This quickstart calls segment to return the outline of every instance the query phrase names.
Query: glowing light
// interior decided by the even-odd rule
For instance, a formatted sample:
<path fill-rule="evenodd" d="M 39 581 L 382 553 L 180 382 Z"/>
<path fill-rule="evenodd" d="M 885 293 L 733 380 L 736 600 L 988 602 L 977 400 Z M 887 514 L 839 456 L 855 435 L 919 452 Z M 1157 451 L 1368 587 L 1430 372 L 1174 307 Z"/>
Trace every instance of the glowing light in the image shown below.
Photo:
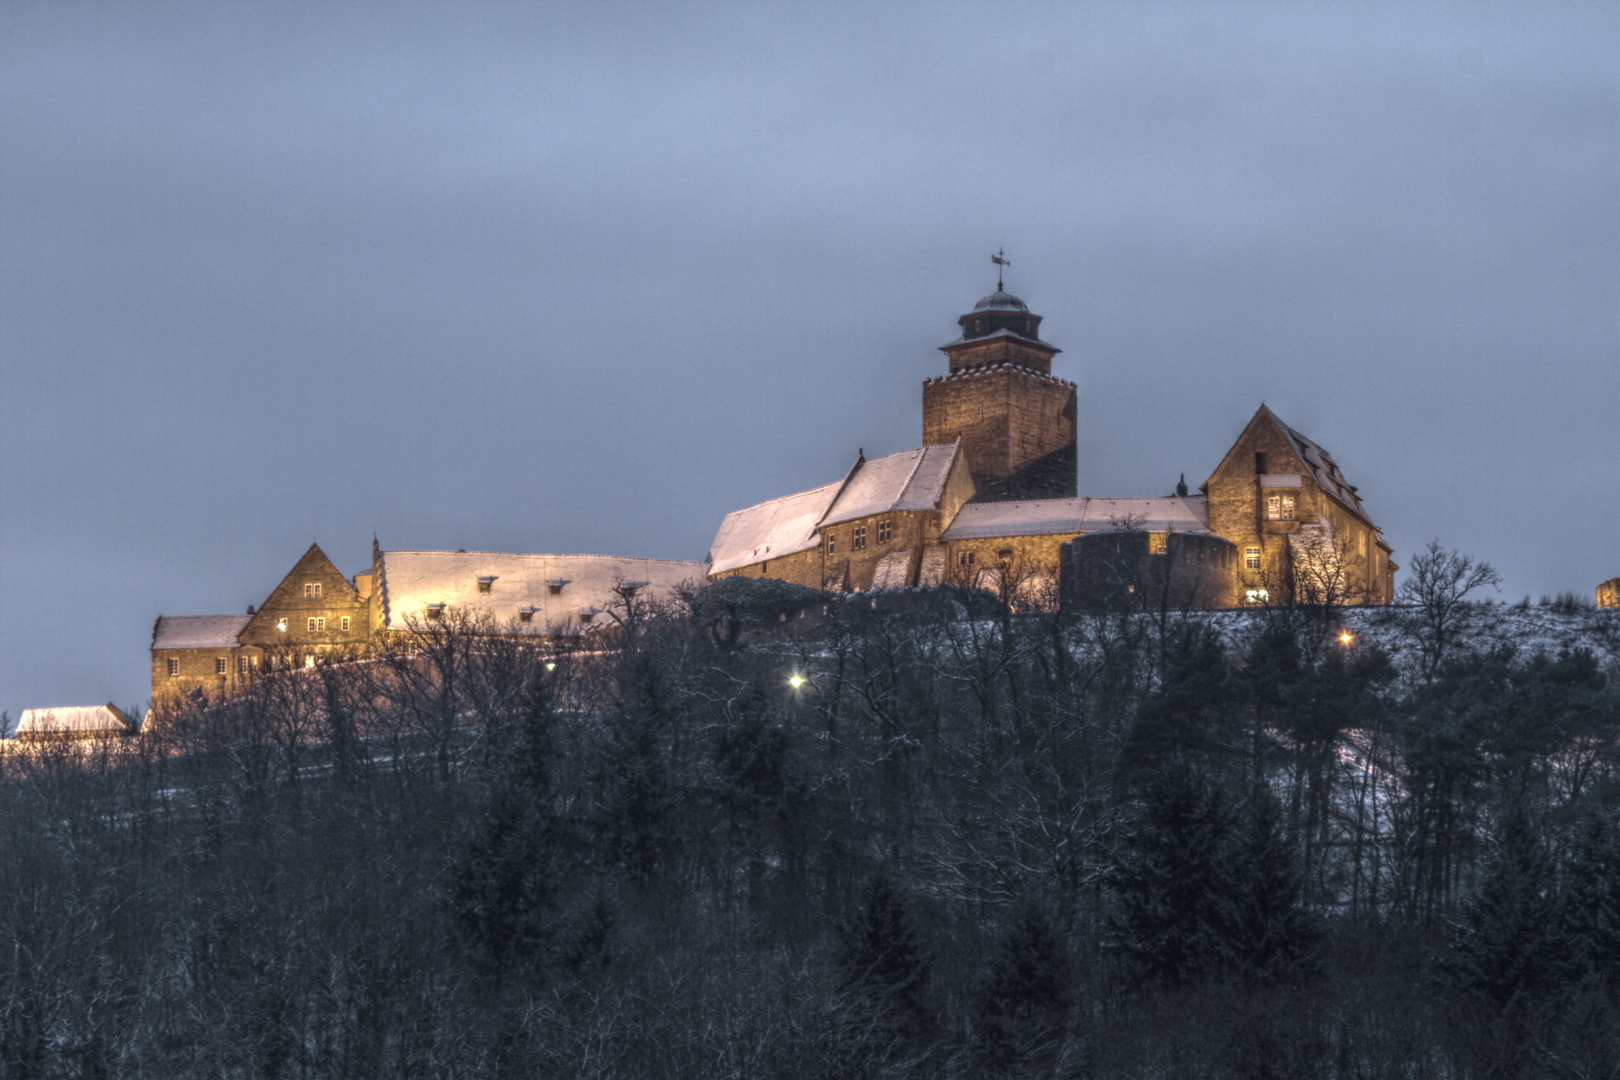
<path fill-rule="evenodd" d="M 1349 645 L 1353 640 L 1353 635 L 1347 630 L 1340 634 L 1339 639 L 1342 644 Z"/>
<path fill-rule="evenodd" d="M 801 675 L 796 673 L 788 680 L 790 685 L 795 689 L 800 688 L 807 680 Z"/>
<path fill-rule="evenodd" d="M 546 670 L 549 672 L 555 670 L 556 666 L 556 662 L 547 662 L 545 665 Z"/>

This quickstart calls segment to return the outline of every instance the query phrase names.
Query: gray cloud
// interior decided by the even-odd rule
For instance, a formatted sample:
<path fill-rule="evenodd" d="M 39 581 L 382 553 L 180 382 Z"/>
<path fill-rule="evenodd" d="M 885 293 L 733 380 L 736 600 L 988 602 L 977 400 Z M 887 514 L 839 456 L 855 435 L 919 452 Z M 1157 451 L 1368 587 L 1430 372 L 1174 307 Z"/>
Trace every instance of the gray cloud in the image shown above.
<path fill-rule="evenodd" d="M 142 695 L 146 636 L 155 614 L 231 611 L 260 600 L 314 538 L 350 573 L 363 567 L 374 530 L 386 544 L 701 557 L 724 511 L 838 476 L 856 450 L 901 450 L 920 439 L 919 392 L 959 314 L 992 284 L 986 254 L 1004 245 L 1015 260 L 1009 284 L 1044 315 L 1062 374 L 1081 382 L 1081 486 L 1086 494 L 1152 494 L 1204 476 L 1261 400 L 1333 450 L 1404 557 L 1433 535 L 1499 564 L 1512 594 L 1589 589 L 1620 570 L 1620 412 L 1615 5 L 759 5 L 277 5 L 126 7 L 8 4 L 0 13 L 0 572 L 0 705 L 8 709 Z"/>

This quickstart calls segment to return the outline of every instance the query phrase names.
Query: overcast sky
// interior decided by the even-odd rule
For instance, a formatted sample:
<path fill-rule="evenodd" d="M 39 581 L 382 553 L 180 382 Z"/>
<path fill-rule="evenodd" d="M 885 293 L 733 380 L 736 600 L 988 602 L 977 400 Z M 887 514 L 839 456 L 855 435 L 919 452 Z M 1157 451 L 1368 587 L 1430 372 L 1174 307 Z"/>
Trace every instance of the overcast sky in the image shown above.
<path fill-rule="evenodd" d="M 989 254 L 1003 246 L 1013 261 L 1007 284 L 1043 316 L 1059 374 L 1080 383 L 1080 494 L 1149 496 L 1203 481 L 1261 402 L 1332 451 L 1404 563 L 1431 537 L 1496 564 L 1507 598 L 1592 588 L 1620 571 L 1620 9 L 1614 4 L 644 4 L 29 4 L 0 5 L 0 709 L 145 699 L 151 624 L 158 614 L 231 613 L 261 602 L 313 539 L 350 575 L 367 568 L 373 533 L 384 546 L 702 558 L 725 511 L 839 478 L 852 460 L 919 444 L 921 380 L 942 371 L 957 317 L 995 285 Z"/>

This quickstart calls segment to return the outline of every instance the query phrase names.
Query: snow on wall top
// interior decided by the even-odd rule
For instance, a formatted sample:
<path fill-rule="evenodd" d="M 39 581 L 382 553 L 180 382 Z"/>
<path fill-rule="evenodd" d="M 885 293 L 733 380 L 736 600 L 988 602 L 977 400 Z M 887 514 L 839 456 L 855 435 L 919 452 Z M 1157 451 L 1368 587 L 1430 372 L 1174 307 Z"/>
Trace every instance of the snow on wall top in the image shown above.
<path fill-rule="evenodd" d="M 229 649 L 237 646 L 239 635 L 253 616 L 243 615 L 159 616 L 154 631 L 151 649 L 195 649 L 202 648 Z"/>
<path fill-rule="evenodd" d="M 938 504 L 958 450 L 957 443 L 927 446 L 860 463 L 820 524 L 832 525 L 890 511 L 932 511 Z"/>
<path fill-rule="evenodd" d="M 1207 502 L 1203 496 L 1169 496 L 1165 497 L 1123 498 L 1084 497 L 971 504 L 964 506 L 940 538 L 947 541 L 1013 536 L 1066 534 L 1071 535 L 1117 528 L 1127 520 L 1146 532 L 1208 531 Z"/>
<path fill-rule="evenodd" d="M 106 705 L 23 710 L 16 728 L 16 735 L 74 732 L 106 732 L 124 734 L 133 732 L 136 726 L 123 712 L 110 704 Z"/>
<path fill-rule="evenodd" d="M 591 555 L 558 555 L 449 551 L 385 551 L 380 554 L 379 588 L 382 592 L 384 628 L 402 629 L 410 618 L 423 619 L 429 607 L 443 605 L 477 616 L 486 616 L 519 632 L 541 634 L 571 626 L 577 628 L 595 624 L 584 613 L 605 611 L 621 600 L 616 590 L 623 585 L 640 585 L 637 595 L 660 601 L 671 599 L 681 584 L 702 584 L 709 568 L 700 562 Z M 531 614 L 528 622 L 519 621 L 524 608 Z M 488 592 L 480 591 L 480 578 L 488 582 Z"/>
<path fill-rule="evenodd" d="M 835 483 L 779 498 L 726 514 L 710 548 L 710 572 L 717 573 L 756 563 L 764 559 L 777 558 L 815 547 L 819 542 L 817 526 L 839 492 L 840 484 Z"/>

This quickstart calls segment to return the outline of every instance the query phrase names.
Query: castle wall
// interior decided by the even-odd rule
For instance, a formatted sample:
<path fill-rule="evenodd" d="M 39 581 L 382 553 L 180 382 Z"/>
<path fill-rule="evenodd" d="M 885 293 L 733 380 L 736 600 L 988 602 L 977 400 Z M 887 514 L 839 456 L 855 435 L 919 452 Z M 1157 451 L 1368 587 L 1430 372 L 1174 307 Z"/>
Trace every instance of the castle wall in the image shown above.
<path fill-rule="evenodd" d="M 1224 608 L 1234 604 L 1238 550 L 1227 538 L 1201 533 L 1172 533 L 1163 538 L 1164 552 L 1154 554 L 1152 535 L 1138 530 L 1120 530 L 1086 534 L 1062 545 L 1060 592 L 1064 609 L 1153 610 L 1161 607 L 1176 610 Z"/>

